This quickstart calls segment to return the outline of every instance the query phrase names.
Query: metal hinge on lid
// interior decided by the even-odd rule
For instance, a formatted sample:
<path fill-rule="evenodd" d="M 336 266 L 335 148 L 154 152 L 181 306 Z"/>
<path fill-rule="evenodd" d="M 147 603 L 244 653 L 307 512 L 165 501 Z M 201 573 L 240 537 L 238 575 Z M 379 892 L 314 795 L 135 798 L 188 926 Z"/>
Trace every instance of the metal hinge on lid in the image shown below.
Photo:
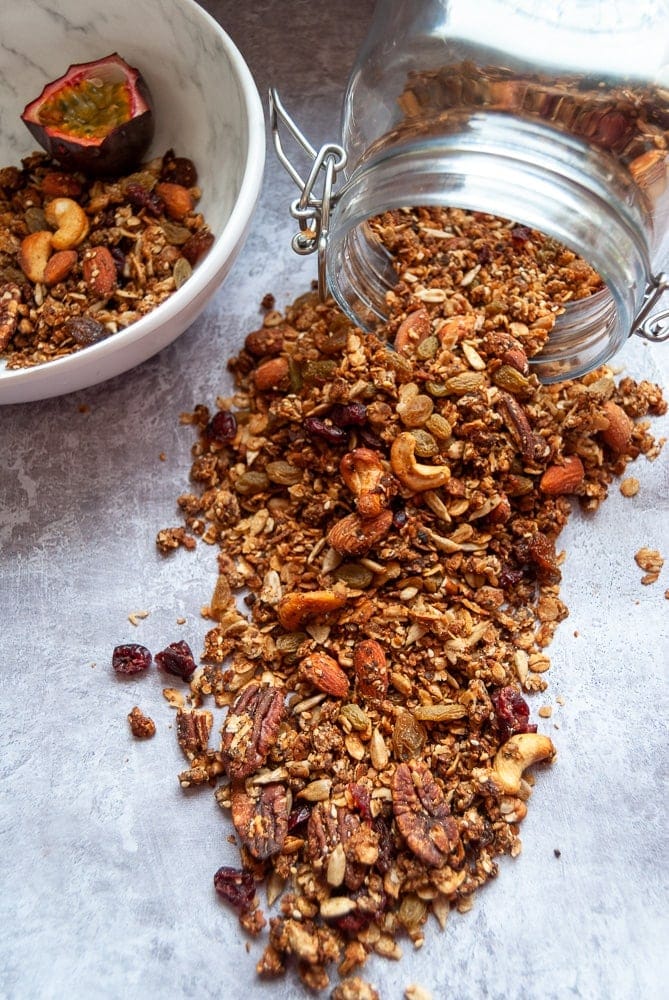
<path fill-rule="evenodd" d="M 669 341 L 669 310 L 653 313 L 654 308 L 664 293 L 669 290 L 669 274 L 662 272 L 651 279 L 648 284 L 643 305 L 636 317 L 631 332 L 652 343 Z"/>
<path fill-rule="evenodd" d="M 290 204 L 290 215 L 299 221 L 300 230 L 291 241 L 292 249 L 301 256 L 318 252 L 318 278 L 319 294 L 322 299 L 327 296 L 326 262 L 325 258 L 330 219 L 330 212 L 336 200 L 333 189 L 336 178 L 346 165 L 347 156 L 342 146 L 335 143 L 327 143 L 317 151 L 309 142 L 284 108 L 276 90 L 272 87 L 269 92 L 270 121 L 275 150 L 278 158 L 301 192 L 300 197 Z M 308 177 L 304 180 L 285 153 L 281 140 L 280 127 L 285 129 L 313 161 Z M 320 198 L 314 191 L 323 174 Z"/>

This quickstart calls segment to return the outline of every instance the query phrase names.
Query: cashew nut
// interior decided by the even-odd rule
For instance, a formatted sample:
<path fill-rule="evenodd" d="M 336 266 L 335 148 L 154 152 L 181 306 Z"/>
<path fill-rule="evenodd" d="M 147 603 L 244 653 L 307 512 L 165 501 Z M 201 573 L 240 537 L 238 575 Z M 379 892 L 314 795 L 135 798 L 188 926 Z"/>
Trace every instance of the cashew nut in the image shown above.
<path fill-rule="evenodd" d="M 51 236 L 53 248 L 57 250 L 71 249 L 79 245 L 88 233 L 89 227 L 89 222 L 85 212 L 77 202 L 72 199 L 64 197 L 58 197 L 47 203 L 44 210 L 46 221 L 57 230 Z"/>
<path fill-rule="evenodd" d="M 22 240 L 19 253 L 19 264 L 26 277 L 32 282 L 36 283 L 43 282 L 47 264 L 52 252 L 52 234 L 48 231 L 38 231 L 31 233 Z"/>
<path fill-rule="evenodd" d="M 367 448 L 357 448 L 343 456 L 340 463 L 340 472 L 348 488 L 357 496 L 364 492 L 374 490 L 380 483 L 384 470 L 379 454 L 374 450 Z"/>
<path fill-rule="evenodd" d="M 521 782 L 524 771 L 529 767 L 542 761 L 552 761 L 555 756 L 556 750 L 550 738 L 544 735 L 535 733 L 520 733 L 514 735 L 501 746 L 496 755 L 493 766 L 493 777 L 497 785 L 505 795 L 518 796 L 521 790 Z"/>
<path fill-rule="evenodd" d="M 390 463 L 393 471 L 402 484 L 415 492 L 420 492 L 436 489 L 444 485 L 450 478 L 450 468 L 446 466 L 431 466 L 418 463 L 415 458 L 416 438 L 409 432 L 402 432 L 395 439 L 391 447 Z"/>
<path fill-rule="evenodd" d="M 358 448 L 344 455 L 340 463 L 340 472 L 345 483 L 356 498 L 356 507 L 361 517 L 366 518 L 375 518 L 385 509 L 387 502 L 382 489 L 382 482 L 385 471 L 379 454 L 374 450 L 366 448 Z"/>

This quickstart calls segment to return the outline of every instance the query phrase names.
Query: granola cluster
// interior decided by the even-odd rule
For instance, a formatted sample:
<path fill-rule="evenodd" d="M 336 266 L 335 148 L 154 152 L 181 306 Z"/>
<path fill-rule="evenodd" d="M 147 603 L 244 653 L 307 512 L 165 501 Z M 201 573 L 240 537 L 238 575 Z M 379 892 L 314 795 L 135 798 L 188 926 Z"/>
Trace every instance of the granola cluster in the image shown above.
<path fill-rule="evenodd" d="M 151 311 L 184 284 L 196 263 L 209 251 L 214 239 L 201 213 L 195 209 L 200 196 L 194 162 L 169 150 L 130 175 L 95 180 L 81 173 L 64 171 L 44 153 L 36 153 L 22 160 L 22 166 L 0 168 L 0 357 L 9 369 L 23 369 L 64 356 L 107 338 Z"/>
<path fill-rule="evenodd" d="M 532 724 L 526 695 L 546 688 L 547 646 L 568 610 L 560 598 L 561 561 L 556 542 L 575 501 L 592 511 L 605 499 L 609 485 L 640 454 L 658 454 L 646 418 L 667 409 L 659 387 L 599 370 L 577 381 L 542 387 L 528 365 L 565 300 L 597 288 L 597 278 L 579 261 L 535 233 L 486 216 L 437 209 L 391 212 L 374 223 L 398 259 L 399 283 L 389 302 L 393 316 L 383 332 L 361 334 L 334 306 L 306 293 L 282 314 L 271 309 L 231 363 L 235 395 L 182 417 L 199 431 L 190 475 L 197 489 L 178 498 L 187 531 L 162 531 L 157 541 L 165 553 L 197 537 L 218 549 L 218 577 L 205 615 L 212 619 L 201 666 L 191 677 L 188 699 L 169 697 L 177 712 L 177 734 L 189 766 L 179 775 L 182 786 L 210 785 L 238 835 L 240 867 L 218 869 L 214 887 L 237 909 L 242 926 L 255 935 L 267 925 L 258 891 L 264 883 L 267 906 L 276 908 L 258 970 L 263 977 L 281 975 L 292 962 L 307 987 L 325 989 L 334 963 L 344 980 L 333 996 L 376 996 L 356 974 L 371 952 L 398 959 L 403 937 L 420 947 L 430 913 L 443 925 L 451 908 L 466 911 L 476 889 L 497 874 L 497 858 L 520 853 L 519 825 L 526 814 L 533 783 L 531 766 L 554 759 L 554 744 Z"/>

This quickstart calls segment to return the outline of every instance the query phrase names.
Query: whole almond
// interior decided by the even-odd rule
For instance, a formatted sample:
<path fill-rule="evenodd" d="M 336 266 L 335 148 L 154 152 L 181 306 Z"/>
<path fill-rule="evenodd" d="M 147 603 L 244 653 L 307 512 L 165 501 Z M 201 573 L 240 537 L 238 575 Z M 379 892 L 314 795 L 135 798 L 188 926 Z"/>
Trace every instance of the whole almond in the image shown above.
<path fill-rule="evenodd" d="M 378 641 L 373 639 L 365 639 L 355 644 L 352 655 L 358 694 L 364 698 L 377 699 L 383 699 L 387 693 L 388 683 L 388 668 L 386 655 L 384 649 Z"/>
<path fill-rule="evenodd" d="M 168 182 L 162 182 L 155 185 L 154 192 L 164 201 L 166 214 L 172 219 L 180 221 L 189 213 L 193 210 L 194 204 L 193 198 L 189 190 L 181 185 Z"/>
<path fill-rule="evenodd" d="M 527 355 L 522 346 L 518 344 L 514 344 L 502 352 L 501 359 L 505 364 L 512 367 L 526 377 L 529 373 L 530 369 Z"/>
<path fill-rule="evenodd" d="M 611 450 L 618 454 L 624 453 L 629 447 L 631 440 L 633 428 L 633 423 L 622 408 L 614 402 L 610 400 L 604 404 L 604 413 L 609 425 L 601 433 L 601 437 Z"/>
<path fill-rule="evenodd" d="M 263 358 L 274 356 L 280 353 L 283 349 L 285 328 L 284 326 L 278 326 L 276 327 L 263 327 L 248 334 L 245 340 L 245 347 L 247 351 L 256 357 Z"/>
<path fill-rule="evenodd" d="M 44 281 L 45 272 L 48 261 L 53 251 L 51 232 L 44 230 L 31 233 L 22 240 L 19 252 L 19 265 L 26 276 L 32 283 L 39 283 Z"/>
<path fill-rule="evenodd" d="M 398 352 L 411 352 L 424 340 L 431 334 L 431 322 L 429 314 L 425 308 L 422 307 L 407 315 L 400 325 L 395 336 L 394 345 Z"/>
<path fill-rule="evenodd" d="M 50 257 L 45 268 L 43 280 L 46 285 L 50 287 L 65 279 L 76 263 L 78 258 L 77 252 L 73 250 L 63 250 L 57 252 Z"/>
<path fill-rule="evenodd" d="M 563 464 L 554 464 L 546 469 L 540 481 L 540 489 L 545 493 L 551 495 L 573 494 L 583 482 L 585 471 L 580 458 L 576 455 L 569 455 L 564 460 Z"/>
<path fill-rule="evenodd" d="M 289 365 L 288 360 L 284 357 L 274 357 L 261 364 L 255 371 L 253 377 L 256 389 L 260 392 L 274 390 L 281 387 L 286 384 L 289 371 Z"/>
<path fill-rule="evenodd" d="M 300 664 L 300 671 L 303 677 L 320 690 L 335 697 L 341 698 L 345 697 L 349 689 L 349 683 L 348 678 L 335 659 L 327 654 L 320 652 L 314 652 L 306 657 Z"/>
<path fill-rule="evenodd" d="M 368 552 L 376 543 L 386 536 L 393 522 L 393 512 L 385 508 L 378 516 L 362 518 L 358 513 L 353 513 L 337 521 L 328 534 L 327 539 L 332 548 L 341 555 L 361 556 Z"/>
<path fill-rule="evenodd" d="M 117 273 L 115 261 L 109 249 L 103 246 L 98 246 L 87 250 L 82 263 L 82 270 L 84 279 L 91 292 L 98 298 L 107 298 L 115 290 L 117 283 Z"/>

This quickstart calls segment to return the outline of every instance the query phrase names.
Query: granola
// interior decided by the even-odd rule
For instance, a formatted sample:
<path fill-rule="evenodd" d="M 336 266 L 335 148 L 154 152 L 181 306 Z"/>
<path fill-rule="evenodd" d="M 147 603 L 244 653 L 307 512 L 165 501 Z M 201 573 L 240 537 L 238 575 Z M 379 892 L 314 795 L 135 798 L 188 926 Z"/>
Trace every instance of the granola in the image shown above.
<path fill-rule="evenodd" d="M 659 452 L 645 418 L 667 410 L 659 387 L 625 378 L 617 384 L 608 366 L 578 380 L 543 387 L 532 373 L 529 359 L 540 349 L 563 302 L 594 287 L 595 277 L 540 235 L 480 214 L 421 208 L 385 214 L 374 223 L 398 260 L 398 288 L 388 297 L 392 315 L 384 331 L 363 335 L 331 304 L 308 292 L 282 314 L 272 310 L 229 365 L 235 380 L 235 395 L 182 417 L 198 431 L 191 472 L 195 491 L 178 498 L 187 532 L 218 550 L 218 577 L 205 613 L 212 621 L 200 666 L 189 682 L 189 709 L 180 712 L 179 739 L 191 762 L 212 754 L 220 766 L 203 773 L 238 834 L 241 867 L 216 874 L 226 899 L 238 908 L 242 925 L 257 934 L 265 920 L 250 901 L 264 882 L 268 907 L 276 907 L 257 973 L 268 978 L 283 974 L 291 962 L 307 988 L 325 989 L 333 963 L 343 980 L 333 996 L 374 996 L 374 990 L 353 974 L 371 953 L 399 959 L 402 937 L 420 947 L 430 914 L 443 926 L 450 909 L 468 910 L 475 890 L 497 874 L 497 858 L 521 852 L 519 830 L 532 789 L 530 768 L 554 760 L 555 745 L 532 724 L 526 695 L 546 689 L 547 647 L 568 611 L 559 594 L 562 557 L 556 544 L 574 503 L 593 512 L 633 458 Z M 220 747 L 207 746 L 210 722 L 196 728 L 193 715 L 205 702 L 222 711 Z"/>
<path fill-rule="evenodd" d="M 196 204 L 200 196 L 194 163 L 170 150 L 129 175 L 102 179 L 92 179 L 81 173 L 64 171 L 45 154 L 35 153 L 23 159 L 21 167 L 0 168 L 0 357 L 9 369 L 26 368 L 74 353 L 125 328 L 163 302 L 186 281 L 196 263 L 209 251 L 214 238 Z"/>

